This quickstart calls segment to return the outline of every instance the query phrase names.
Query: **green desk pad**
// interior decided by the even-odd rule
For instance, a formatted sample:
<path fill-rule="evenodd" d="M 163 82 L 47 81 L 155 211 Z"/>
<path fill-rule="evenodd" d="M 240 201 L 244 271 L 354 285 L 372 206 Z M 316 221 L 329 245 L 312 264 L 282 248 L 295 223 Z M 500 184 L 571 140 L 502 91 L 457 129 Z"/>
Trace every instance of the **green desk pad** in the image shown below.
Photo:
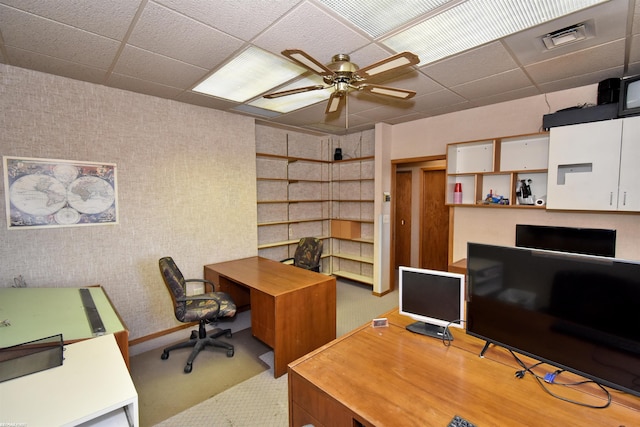
<path fill-rule="evenodd" d="M 31 341 L 58 334 L 62 334 L 65 342 L 93 337 L 92 331 L 81 300 L 79 288 L 0 288 L 0 322 L 7 320 L 11 325 L 0 327 L 0 348 L 6 347 Z M 125 329 L 104 291 L 101 287 L 89 287 L 93 299 L 107 333 L 115 333 Z"/>

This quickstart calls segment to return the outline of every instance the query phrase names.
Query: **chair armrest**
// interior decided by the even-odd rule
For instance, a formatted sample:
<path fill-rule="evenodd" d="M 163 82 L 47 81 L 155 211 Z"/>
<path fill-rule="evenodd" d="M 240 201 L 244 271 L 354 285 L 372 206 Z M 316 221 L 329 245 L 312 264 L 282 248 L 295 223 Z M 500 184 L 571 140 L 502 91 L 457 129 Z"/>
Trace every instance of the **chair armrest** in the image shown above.
<path fill-rule="evenodd" d="M 195 295 L 191 296 L 187 296 L 175 299 L 179 302 L 194 301 L 208 301 L 212 300 L 217 302 L 218 300 L 215 296 L 201 295 Z"/>
<path fill-rule="evenodd" d="M 205 279 L 185 279 L 185 282 L 197 282 L 204 283 L 205 285 L 205 289 L 206 291 L 206 286 L 207 284 L 211 286 L 211 290 L 212 292 L 219 291 L 217 285 L 210 281 Z"/>

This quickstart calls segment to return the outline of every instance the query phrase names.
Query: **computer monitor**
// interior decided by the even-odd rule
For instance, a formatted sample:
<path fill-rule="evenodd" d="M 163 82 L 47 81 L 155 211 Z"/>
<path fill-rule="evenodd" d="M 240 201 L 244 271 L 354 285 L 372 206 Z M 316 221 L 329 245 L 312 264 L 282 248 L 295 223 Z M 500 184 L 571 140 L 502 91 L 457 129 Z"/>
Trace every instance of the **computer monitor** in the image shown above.
<path fill-rule="evenodd" d="M 410 317 L 417 321 L 407 326 L 410 331 L 440 339 L 453 340 L 453 336 L 449 333 L 448 326 L 461 328 L 465 317 L 464 297 L 465 293 L 465 276 L 461 274 L 401 266 L 399 270 L 399 313 Z"/>
<path fill-rule="evenodd" d="M 616 230 L 612 229 L 579 228 L 573 227 L 549 226 L 520 224 L 516 224 L 516 237 L 515 242 L 517 247 L 520 247 L 558 251 L 610 257 L 615 257 L 616 241 Z"/>

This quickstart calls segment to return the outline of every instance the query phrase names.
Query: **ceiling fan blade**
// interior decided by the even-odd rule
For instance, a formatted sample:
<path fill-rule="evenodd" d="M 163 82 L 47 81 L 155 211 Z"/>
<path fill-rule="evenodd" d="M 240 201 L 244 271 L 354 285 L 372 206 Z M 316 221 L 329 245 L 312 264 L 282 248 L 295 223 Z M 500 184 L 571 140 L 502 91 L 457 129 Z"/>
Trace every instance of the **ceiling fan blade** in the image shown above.
<path fill-rule="evenodd" d="M 405 99 L 409 99 L 415 96 L 417 92 L 409 90 L 390 87 L 371 84 L 363 84 L 359 86 L 359 89 L 367 91 L 376 94 L 388 96 L 398 98 Z"/>
<path fill-rule="evenodd" d="M 371 77 L 383 73 L 404 67 L 418 64 L 420 61 L 418 56 L 410 52 L 402 52 L 362 68 L 357 71 L 357 75 L 363 78 Z"/>
<path fill-rule="evenodd" d="M 264 98 L 271 99 L 289 95 L 306 92 L 317 90 L 325 89 L 325 86 L 321 85 L 312 85 L 314 86 L 309 86 L 293 89 L 267 94 L 263 96 Z"/>
<path fill-rule="evenodd" d="M 346 93 L 338 91 L 334 91 L 329 98 L 325 112 L 325 114 L 333 113 L 338 111 L 342 107 L 343 101 L 346 97 Z"/>
<path fill-rule="evenodd" d="M 282 54 L 290 59 L 295 62 L 313 72 L 324 77 L 329 77 L 334 75 L 334 72 L 311 56 L 305 52 L 301 50 L 295 49 L 290 49 L 282 51 Z"/>

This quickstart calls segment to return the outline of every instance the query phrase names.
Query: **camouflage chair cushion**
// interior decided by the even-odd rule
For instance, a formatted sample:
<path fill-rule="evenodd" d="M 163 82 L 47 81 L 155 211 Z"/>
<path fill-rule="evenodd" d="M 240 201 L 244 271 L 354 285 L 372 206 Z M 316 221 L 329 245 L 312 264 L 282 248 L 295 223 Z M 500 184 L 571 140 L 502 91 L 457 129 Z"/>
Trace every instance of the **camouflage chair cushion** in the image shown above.
<path fill-rule="evenodd" d="M 213 320 L 222 317 L 233 317 L 236 312 L 236 307 L 230 296 L 223 292 L 211 292 L 200 295 L 194 295 L 191 300 L 187 295 L 185 291 L 187 282 L 171 257 L 165 257 L 159 260 L 160 269 L 166 285 L 170 292 L 174 305 L 175 317 L 182 322 L 189 322 L 198 321 L 202 319 L 209 319 Z"/>
<path fill-rule="evenodd" d="M 294 265 L 307 269 L 314 269 L 318 268 L 323 247 L 323 241 L 314 237 L 307 237 L 300 239 L 294 255 Z"/>

